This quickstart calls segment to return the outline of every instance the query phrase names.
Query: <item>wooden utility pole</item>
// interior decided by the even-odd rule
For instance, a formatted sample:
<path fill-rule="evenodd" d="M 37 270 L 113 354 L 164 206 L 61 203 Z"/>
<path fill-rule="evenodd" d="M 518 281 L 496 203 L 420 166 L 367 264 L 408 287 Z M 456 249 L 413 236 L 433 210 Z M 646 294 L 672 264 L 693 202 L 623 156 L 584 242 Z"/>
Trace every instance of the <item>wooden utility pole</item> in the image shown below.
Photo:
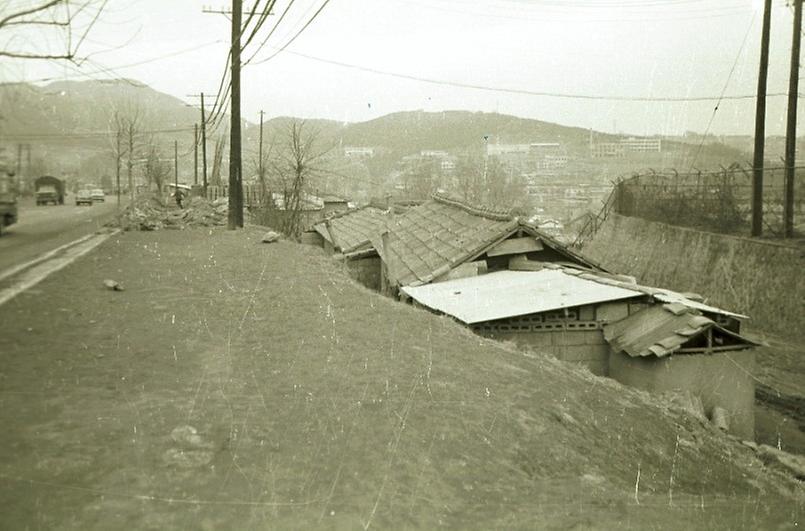
<path fill-rule="evenodd" d="M 133 203 L 135 196 L 133 177 L 133 163 L 134 141 L 134 124 L 130 120 L 127 126 L 128 146 L 127 171 L 127 176 L 130 199 Z"/>
<path fill-rule="evenodd" d="M 22 167 L 22 158 L 23 144 L 18 144 L 17 157 L 16 171 L 17 177 L 17 186 L 20 193 L 23 191 L 22 189 L 23 183 L 24 185 L 22 174 L 23 176 Z"/>
<path fill-rule="evenodd" d="M 796 137 L 798 89 L 800 58 L 801 25 L 802 17 L 802 0 L 794 0 L 794 15 L 788 98 L 785 158 L 785 175 L 783 215 L 784 237 L 789 238 L 793 237 L 794 197 L 794 188 L 796 160 Z"/>
<path fill-rule="evenodd" d="M 194 185 L 198 185 L 198 124 L 194 124 Z"/>
<path fill-rule="evenodd" d="M 772 0 L 765 0 L 761 40 L 761 50 L 757 92 L 755 126 L 755 139 L 753 165 L 752 196 L 752 225 L 751 232 L 752 236 L 758 237 L 762 235 L 763 212 L 764 151 L 765 147 L 765 119 L 768 65 L 769 57 L 769 44 L 771 9 Z"/>
<path fill-rule="evenodd" d="M 175 187 L 175 192 L 177 195 L 179 191 L 178 186 L 178 142 L 176 139 L 174 142 L 174 165 Z"/>
<path fill-rule="evenodd" d="M 206 139 L 206 120 L 205 116 L 204 93 L 200 92 L 201 112 L 201 129 L 202 163 L 203 191 L 206 199 L 208 186 L 207 171 Z"/>
<path fill-rule="evenodd" d="M 121 202 L 120 179 L 120 172 L 121 150 L 121 132 L 119 126 L 116 133 L 116 153 L 115 151 L 116 159 L 116 187 L 117 207 L 119 210 Z"/>
<path fill-rule="evenodd" d="M 228 229 L 232 230 L 243 226 L 243 213 L 241 147 L 240 80 L 241 58 L 241 45 L 240 41 L 242 10 L 242 0 L 232 0 L 231 27 L 231 108 L 230 142 L 229 179 L 228 208 Z"/>
<path fill-rule="evenodd" d="M 264 175 L 263 172 L 263 126 L 264 122 L 263 119 L 264 115 L 264 111 L 262 109 L 260 112 L 260 125 L 259 134 L 258 165 L 258 177 L 262 180 Z"/>

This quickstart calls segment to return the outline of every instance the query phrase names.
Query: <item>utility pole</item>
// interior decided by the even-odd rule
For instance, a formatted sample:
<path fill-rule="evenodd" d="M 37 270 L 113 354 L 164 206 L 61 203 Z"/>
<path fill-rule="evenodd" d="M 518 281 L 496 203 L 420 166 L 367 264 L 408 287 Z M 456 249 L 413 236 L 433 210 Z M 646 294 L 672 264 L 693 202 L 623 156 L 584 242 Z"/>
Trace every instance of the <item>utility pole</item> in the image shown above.
<path fill-rule="evenodd" d="M 204 93 L 200 92 L 201 110 L 201 131 L 202 139 L 201 143 L 202 147 L 202 161 L 203 191 L 206 199 L 208 186 L 207 173 L 206 137 L 206 120 L 205 116 Z"/>
<path fill-rule="evenodd" d="M 135 195 L 133 176 L 133 163 L 134 141 L 134 125 L 130 120 L 127 125 L 128 147 L 127 170 L 127 176 L 130 199 L 133 205 Z"/>
<path fill-rule="evenodd" d="M 765 0 L 761 40 L 761 50 L 757 92 L 755 126 L 755 139 L 753 165 L 752 194 L 752 221 L 751 236 L 758 237 L 762 236 L 763 210 L 764 153 L 765 145 L 765 126 L 767 79 L 769 55 L 769 44 L 771 9 L 772 0 Z"/>
<path fill-rule="evenodd" d="M 119 126 L 116 133 L 116 185 L 117 207 L 119 210 L 121 202 L 120 179 L 120 172 L 121 150 L 121 132 Z"/>
<path fill-rule="evenodd" d="M 31 172 L 31 147 L 30 143 L 25 145 L 27 151 L 26 176 L 27 183 L 28 189 L 33 190 L 34 186 L 33 187 L 33 182 L 35 179 Z"/>
<path fill-rule="evenodd" d="M 178 141 L 174 139 L 174 165 L 175 187 L 175 193 L 178 194 Z"/>
<path fill-rule="evenodd" d="M 241 162 L 241 135 L 240 92 L 241 46 L 240 41 L 242 9 L 242 0 L 232 0 L 231 29 L 231 111 L 230 144 L 228 209 L 228 229 L 232 230 L 243 226 L 243 214 Z"/>
<path fill-rule="evenodd" d="M 16 171 L 17 177 L 17 186 L 20 193 L 22 192 L 23 181 L 22 172 L 22 158 L 23 144 L 18 143 Z"/>
<path fill-rule="evenodd" d="M 194 124 L 194 185 L 198 185 L 198 124 Z"/>
<path fill-rule="evenodd" d="M 794 189 L 796 158 L 796 137 L 798 90 L 800 55 L 801 27 L 802 15 L 802 0 L 794 0 L 794 16 L 788 99 L 785 157 L 785 177 L 783 215 L 784 237 L 789 238 L 793 237 L 794 197 Z"/>
<path fill-rule="evenodd" d="M 263 126 L 264 122 L 263 120 L 264 112 L 262 109 L 260 112 L 260 127 L 259 132 L 258 167 L 258 175 L 262 181 L 264 175 L 263 172 Z"/>

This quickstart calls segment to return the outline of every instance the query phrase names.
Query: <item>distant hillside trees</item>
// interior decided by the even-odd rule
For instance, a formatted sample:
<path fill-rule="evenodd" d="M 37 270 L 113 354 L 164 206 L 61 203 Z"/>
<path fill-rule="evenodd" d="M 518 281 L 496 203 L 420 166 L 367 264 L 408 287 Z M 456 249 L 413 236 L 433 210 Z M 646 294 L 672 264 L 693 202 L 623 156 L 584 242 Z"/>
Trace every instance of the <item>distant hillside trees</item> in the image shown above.
<path fill-rule="evenodd" d="M 472 154 L 466 154 L 459 157 L 456 166 L 455 177 L 452 182 L 451 192 L 469 202 L 475 204 L 504 207 L 528 207 L 527 183 L 520 172 L 508 167 L 496 158 Z"/>

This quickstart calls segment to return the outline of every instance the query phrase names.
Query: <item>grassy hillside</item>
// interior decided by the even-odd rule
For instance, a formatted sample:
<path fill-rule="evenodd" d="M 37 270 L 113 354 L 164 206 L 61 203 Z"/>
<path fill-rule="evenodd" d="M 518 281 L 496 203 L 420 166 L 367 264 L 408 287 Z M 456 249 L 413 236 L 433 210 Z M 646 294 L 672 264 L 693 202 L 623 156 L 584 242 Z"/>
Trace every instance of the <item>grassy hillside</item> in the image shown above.
<path fill-rule="evenodd" d="M 51 527 L 66 522 L 77 528 L 243 529 L 247 528 L 428 529 L 443 527 L 462 529 L 713 528 L 781 529 L 802 517 L 802 488 L 765 467 L 750 449 L 674 406 L 669 397 L 653 397 L 541 355 L 478 337 L 455 322 L 378 295 L 354 283 L 319 250 L 290 243 L 260 244 L 261 231 L 198 230 L 127 233 L 109 240 L 92 255 L 42 283 L 39 292 L 25 295 L 10 309 L 15 319 L 0 322 L 0 338 L 26 337 L 25 341 L 0 340 L 5 430 L 1 430 L 0 496 L 7 528 Z M 112 277 L 127 286 L 125 292 L 111 292 L 98 283 Z M 58 334 L 26 333 L 25 329 L 41 330 L 43 316 Z"/>

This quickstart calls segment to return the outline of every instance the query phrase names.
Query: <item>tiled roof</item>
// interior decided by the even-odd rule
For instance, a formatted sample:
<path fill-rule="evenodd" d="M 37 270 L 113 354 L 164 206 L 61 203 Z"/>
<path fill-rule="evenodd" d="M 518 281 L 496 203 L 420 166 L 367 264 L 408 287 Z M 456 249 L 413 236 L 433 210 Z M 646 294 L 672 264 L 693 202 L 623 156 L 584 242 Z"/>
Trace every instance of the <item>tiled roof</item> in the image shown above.
<path fill-rule="evenodd" d="M 604 326 L 604 336 L 615 352 L 623 352 L 632 357 L 641 357 L 652 356 L 663 357 L 673 353 L 695 338 L 712 329 L 716 337 L 726 338 L 736 351 L 758 345 L 753 341 L 727 330 L 701 314 L 696 310 L 680 303 L 654 305 L 639 311 L 619 321 Z"/>
<path fill-rule="evenodd" d="M 334 245 L 336 249 L 343 253 L 347 253 L 370 246 L 370 236 L 385 226 L 386 214 L 384 210 L 369 205 L 358 209 L 345 211 L 329 218 L 315 225 L 314 229 Z"/>
<path fill-rule="evenodd" d="M 383 248 L 381 233 L 373 234 L 372 243 L 387 265 L 390 280 L 403 286 L 425 284 L 481 252 L 487 247 L 511 234 L 520 226 L 518 220 L 503 211 L 475 208 L 441 196 L 435 196 L 430 200 L 394 218 L 388 225 L 388 248 Z"/>
<path fill-rule="evenodd" d="M 556 240 L 515 216 L 516 212 L 473 206 L 443 195 L 434 194 L 431 199 L 391 219 L 386 227 L 388 250 L 383 247 L 383 230 L 372 235 L 371 242 L 386 265 L 390 282 L 402 286 L 416 286 L 429 283 L 459 265 L 482 254 L 489 248 L 520 230 L 539 238 L 544 244 L 565 256 L 569 262 L 582 264 L 594 269 L 600 269 L 597 265 L 568 249 Z"/>

